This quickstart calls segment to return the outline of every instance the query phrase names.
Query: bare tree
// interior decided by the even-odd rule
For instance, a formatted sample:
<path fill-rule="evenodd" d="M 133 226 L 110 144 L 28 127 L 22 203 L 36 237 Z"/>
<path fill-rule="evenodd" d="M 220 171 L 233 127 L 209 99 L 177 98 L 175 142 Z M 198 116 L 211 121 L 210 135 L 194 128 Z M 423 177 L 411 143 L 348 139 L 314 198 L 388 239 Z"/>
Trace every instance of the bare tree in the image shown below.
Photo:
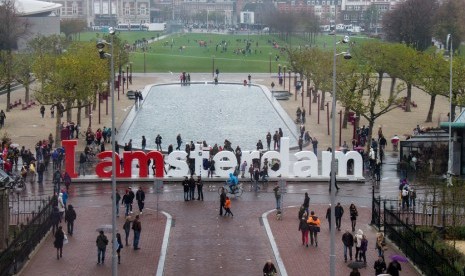
<path fill-rule="evenodd" d="M 406 2 L 399 4 L 395 9 L 388 12 L 383 16 L 383 30 L 385 31 L 386 37 L 389 41 L 404 43 L 418 50 L 422 51 L 426 49 L 431 45 L 431 41 L 435 15 L 438 5 L 436 0 L 407 0 Z"/>
<path fill-rule="evenodd" d="M 4 0 L 0 6 L 0 59 L 2 64 L 0 67 L 0 89 L 6 89 L 7 92 L 6 111 L 10 111 L 11 94 L 11 85 L 13 81 L 13 62 L 12 51 L 17 48 L 18 39 L 26 35 L 28 28 L 28 21 L 19 17 L 14 5 L 14 1 L 10 0 Z"/>

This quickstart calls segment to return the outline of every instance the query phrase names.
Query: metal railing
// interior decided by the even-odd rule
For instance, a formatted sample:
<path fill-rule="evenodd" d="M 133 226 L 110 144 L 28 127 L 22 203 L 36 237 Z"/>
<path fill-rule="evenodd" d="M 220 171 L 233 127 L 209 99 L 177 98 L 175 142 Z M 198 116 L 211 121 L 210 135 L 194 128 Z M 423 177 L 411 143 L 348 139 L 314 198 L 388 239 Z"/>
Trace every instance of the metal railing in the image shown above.
<path fill-rule="evenodd" d="M 30 254 L 45 236 L 50 229 L 52 225 L 51 221 L 52 205 L 51 199 L 49 197 L 44 203 L 41 209 L 36 212 L 32 212 L 31 217 L 25 216 L 26 223 L 21 223 L 20 226 L 15 228 L 13 234 L 13 239 L 6 249 L 0 253 L 0 276 L 12 275 L 18 273 L 27 260 Z"/>
<path fill-rule="evenodd" d="M 461 275 L 461 273 L 442 255 L 435 250 L 435 248 L 422 238 L 420 234 L 415 232 L 410 226 L 406 224 L 393 212 L 386 208 L 386 203 L 384 202 L 383 212 L 384 220 L 384 233 L 391 241 L 395 243 L 412 262 L 419 267 L 422 272 L 427 275 L 447 276 L 452 275 Z"/>

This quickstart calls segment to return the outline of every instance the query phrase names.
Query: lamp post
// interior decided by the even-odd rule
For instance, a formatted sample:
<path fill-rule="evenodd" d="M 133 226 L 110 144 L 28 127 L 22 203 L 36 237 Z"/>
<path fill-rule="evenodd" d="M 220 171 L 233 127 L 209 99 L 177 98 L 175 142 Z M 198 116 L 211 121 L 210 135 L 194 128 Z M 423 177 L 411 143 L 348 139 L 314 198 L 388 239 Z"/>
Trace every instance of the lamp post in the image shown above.
<path fill-rule="evenodd" d="M 212 77 L 214 77 L 215 73 L 215 56 L 212 56 Z"/>
<path fill-rule="evenodd" d="M 111 68 L 110 72 L 110 76 L 111 108 L 111 129 L 112 133 L 111 137 L 112 151 L 112 164 L 111 185 L 112 193 L 111 192 L 112 217 L 112 276 L 117 276 L 118 272 L 117 267 L 117 256 L 116 252 L 117 248 L 116 231 L 117 228 L 116 223 L 116 207 L 115 203 L 116 193 L 116 177 L 115 179 L 116 168 L 115 137 L 116 133 L 114 132 L 115 126 L 115 96 L 114 98 L 115 91 L 114 84 L 115 86 L 114 77 L 114 56 L 113 37 L 115 33 L 114 29 L 110 26 L 109 31 L 111 40 L 110 43 L 107 43 L 103 41 L 97 43 L 97 47 L 99 50 L 101 58 L 110 57 L 111 62 L 110 63 Z M 102 51 L 105 46 L 105 44 L 109 44 L 111 50 L 111 54 L 107 54 Z"/>
<path fill-rule="evenodd" d="M 126 69 L 126 87 L 128 91 L 129 88 L 129 63 L 126 67 L 127 71 Z"/>
<path fill-rule="evenodd" d="M 451 127 L 454 110 L 453 111 L 452 98 L 452 94 L 453 74 L 452 76 L 453 70 L 452 72 L 453 66 L 453 51 L 452 38 L 451 34 L 447 34 L 447 44 L 449 50 L 450 62 L 450 66 L 449 93 L 450 104 L 449 123 L 449 144 L 448 142 L 449 150 L 448 166 L 447 177 L 448 182 L 447 184 L 448 186 L 452 186 L 452 167 L 453 163 L 452 156 L 453 152 L 452 147 L 452 127 Z"/>
<path fill-rule="evenodd" d="M 146 46 L 143 47 L 144 62 L 143 64 L 144 68 L 144 75 L 146 72 Z"/>
<path fill-rule="evenodd" d="M 283 82 L 284 88 L 285 91 L 286 89 L 286 66 L 284 66 L 283 69 L 283 78 L 284 84 Z"/>
<path fill-rule="evenodd" d="M 131 61 L 129 64 L 130 73 L 129 78 L 129 82 L 132 86 L 132 74 L 133 66 L 132 68 L 133 63 Z"/>
<path fill-rule="evenodd" d="M 269 54 L 269 72 L 271 76 L 271 57 L 272 53 L 270 51 Z"/>

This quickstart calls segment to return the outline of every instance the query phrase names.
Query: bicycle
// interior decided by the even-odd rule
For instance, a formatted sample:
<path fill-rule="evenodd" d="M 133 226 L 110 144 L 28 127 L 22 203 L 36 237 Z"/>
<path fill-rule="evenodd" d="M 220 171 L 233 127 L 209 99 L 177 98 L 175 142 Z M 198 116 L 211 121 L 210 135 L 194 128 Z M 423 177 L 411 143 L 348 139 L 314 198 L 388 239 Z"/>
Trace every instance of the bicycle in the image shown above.
<path fill-rule="evenodd" d="M 233 191 L 231 191 L 230 187 L 228 182 L 225 182 L 222 187 L 219 187 L 218 192 L 218 193 L 220 196 L 224 188 L 224 190 L 226 193 L 227 194 L 235 195 L 236 197 L 240 197 L 243 193 L 243 187 L 242 183 L 240 183 L 234 186 Z"/>
<path fill-rule="evenodd" d="M 14 175 L 11 177 L 12 179 L 9 183 L 5 185 L 5 188 L 9 189 L 12 191 L 20 192 L 24 190 L 25 188 L 25 184 L 24 180 L 21 176 L 17 175 Z"/>

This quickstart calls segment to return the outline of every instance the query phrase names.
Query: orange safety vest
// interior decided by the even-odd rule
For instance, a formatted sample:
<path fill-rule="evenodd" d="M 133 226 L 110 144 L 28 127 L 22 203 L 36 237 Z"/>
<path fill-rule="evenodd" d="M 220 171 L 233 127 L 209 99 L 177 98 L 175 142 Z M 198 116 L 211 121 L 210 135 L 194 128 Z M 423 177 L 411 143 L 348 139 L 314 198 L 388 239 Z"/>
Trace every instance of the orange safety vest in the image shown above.
<path fill-rule="evenodd" d="M 310 216 L 307 221 L 308 224 L 312 226 L 320 227 L 320 219 L 318 217 L 314 216 Z"/>

